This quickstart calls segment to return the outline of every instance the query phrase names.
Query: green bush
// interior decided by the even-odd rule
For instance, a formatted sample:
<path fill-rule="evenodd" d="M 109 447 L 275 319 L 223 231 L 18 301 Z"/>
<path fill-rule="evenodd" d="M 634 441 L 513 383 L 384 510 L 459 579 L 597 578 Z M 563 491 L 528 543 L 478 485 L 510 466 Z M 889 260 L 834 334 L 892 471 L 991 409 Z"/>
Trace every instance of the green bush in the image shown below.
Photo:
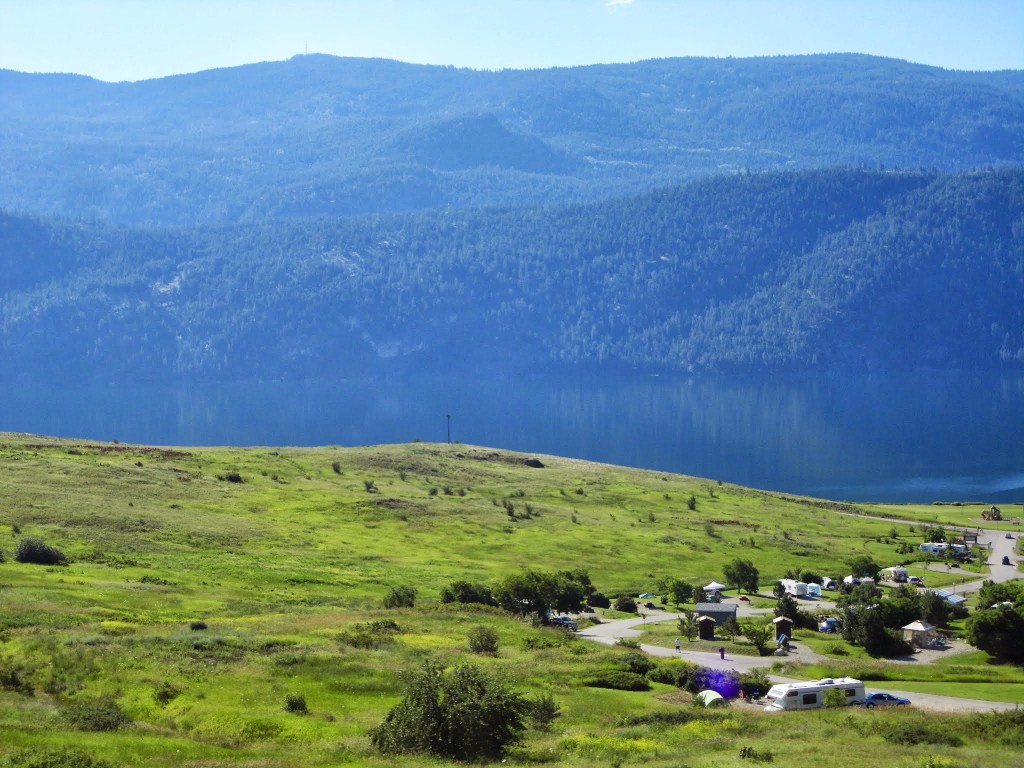
<path fill-rule="evenodd" d="M 550 694 L 541 694 L 540 696 L 528 701 L 527 711 L 527 715 L 535 728 L 539 730 L 544 730 L 548 729 L 553 721 L 561 715 L 560 707 Z"/>
<path fill-rule="evenodd" d="M 0 689 L 7 690 L 27 696 L 34 696 L 34 688 L 29 678 L 29 670 L 22 664 L 6 657 L 0 657 Z"/>
<path fill-rule="evenodd" d="M 300 694 L 287 694 L 283 706 L 284 711 L 295 714 L 308 714 L 309 710 L 304 695 Z"/>
<path fill-rule="evenodd" d="M 408 586 L 399 586 L 391 589 L 384 600 L 384 608 L 410 608 L 414 607 L 417 595 L 417 591 L 414 587 Z"/>
<path fill-rule="evenodd" d="M 883 732 L 883 736 L 889 743 L 912 746 L 922 744 L 949 746 L 962 746 L 962 740 L 957 736 L 939 728 L 933 728 L 922 724 L 906 722 L 888 723 Z"/>
<path fill-rule="evenodd" d="M 406 675 L 406 689 L 402 701 L 386 714 L 385 721 L 370 731 L 370 742 L 384 754 L 422 753 L 455 760 L 474 761 L 500 758 L 508 747 L 518 741 L 525 726 L 523 720 L 530 708 L 526 699 L 511 690 L 499 678 L 488 675 L 473 665 L 461 665 L 445 676 L 439 664 L 428 661 L 418 670 Z"/>
<path fill-rule="evenodd" d="M 16 547 L 14 557 L 17 562 L 44 565 L 61 565 L 67 562 L 63 552 L 47 544 L 37 537 L 27 537 L 20 540 Z"/>
<path fill-rule="evenodd" d="M 458 580 L 443 588 L 440 595 L 442 603 L 490 604 L 494 602 L 489 588 L 482 584 L 473 583 L 462 580 Z"/>
<path fill-rule="evenodd" d="M 631 672 L 621 671 L 605 671 L 584 681 L 585 686 L 590 687 L 629 691 L 649 691 L 651 687 L 647 679 L 640 675 Z"/>
<path fill-rule="evenodd" d="M 60 714 L 72 728 L 85 731 L 114 731 L 131 723 L 131 719 L 124 712 L 112 696 L 101 696 L 97 697 L 80 697 L 66 704 Z"/>
<path fill-rule="evenodd" d="M 8 757 L 4 764 L 5 768 L 115 768 L 113 764 L 107 761 L 96 758 L 81 750 L 73 748 L 60 748 L 30 747 L 19 751 Z"/>
<path fill-rule="evenodd" d="M 166 706 L 181 694 L 181 689 L 176 685 L 168 681 L 161 681 L 154 687 L 153 698 L 155 703 L 162 707 Z"/>
<path fill-rule="evenodd" d="M 629 596 L 620 596 L 613 602 L 613 608 L 618 611 L 629 613 L 637 613 L 637 605 L 634 599 Z"/>
<path fill-rule="evenodd" d="M 384 620 L 360 624 L 356 624 L 339 635 L 337 639 L 339 644 L 363 649 L 376 649 L 394 643 L 394 635 L 401 631 L 398 624 L 390 620 Z"/>
<path fill-rule="evenodd" d="M 469 648 L 472 652 L 476 653 L 497 654 L 499 643 L 499 637 L 497 632 L 492 628 L 487 626 L 479 625 L 474 627 L 469 631 L 468 638 Z"/>

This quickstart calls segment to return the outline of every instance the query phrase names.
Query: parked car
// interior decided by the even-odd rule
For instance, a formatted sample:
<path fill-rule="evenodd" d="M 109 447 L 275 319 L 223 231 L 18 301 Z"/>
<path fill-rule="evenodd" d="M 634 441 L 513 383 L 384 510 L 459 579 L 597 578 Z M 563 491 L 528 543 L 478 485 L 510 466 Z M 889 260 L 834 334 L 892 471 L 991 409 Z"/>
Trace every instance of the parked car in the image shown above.
<path fill-rule="evenodd" d="M 909 583 L 916 586 L 924 586 L 924 581 L 921 577 L 915 576 L 911 576 L 908 580 Z"/>
<path fill-rule="evenodd" d="M 1008 539 L 1013 539 L 1013 537 L 1012 533 L 1007 532 L 1005 535 L 1005 538 Z"/>
<path fill-rule="evenodd" d="M 645 602 L 643 606 L 649 609 L 655 609 L 658 607 L 652 602 Z"/>
<path fill-rule="evenodd" d="M 829 617 L 822 620 L 819 624 L 819 632 L 828 633 L 838 632 L 841 627 L 841 621 L 836 618 Z"/>
<path fill-rule="evenodd" d="M 574 632 L 578 630 L 578 626 L 576 622 L 568 617 L 556 616 L 549 620 L 552 625 L 564 628 Z"/>
<path fill-rule="evenodd" d="M 890 706 L 907 706 L 911 704 L 909 700 L 905 698 L 895 696 L 891 694 L 883 692 L 878 692 L 867 695 L 861 705 L 867 708 Z"/>
<path fill-rule="evenodd" d="M 1004 555 L 1001 561 L 1002 565 L 1011 565 L 1010 559 L 1009 556 Z"/>

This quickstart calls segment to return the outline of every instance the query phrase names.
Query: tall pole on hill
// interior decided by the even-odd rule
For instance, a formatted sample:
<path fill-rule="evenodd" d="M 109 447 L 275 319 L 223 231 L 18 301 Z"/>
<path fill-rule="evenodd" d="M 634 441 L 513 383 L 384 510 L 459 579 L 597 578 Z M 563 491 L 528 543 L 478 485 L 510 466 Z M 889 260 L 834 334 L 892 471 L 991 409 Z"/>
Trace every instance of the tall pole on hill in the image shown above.
<path fill-rule="evenodd" d="M 451 444 L 451 415 L 446 413 L 447 425 L 447 440 L 448 444 Z"/>

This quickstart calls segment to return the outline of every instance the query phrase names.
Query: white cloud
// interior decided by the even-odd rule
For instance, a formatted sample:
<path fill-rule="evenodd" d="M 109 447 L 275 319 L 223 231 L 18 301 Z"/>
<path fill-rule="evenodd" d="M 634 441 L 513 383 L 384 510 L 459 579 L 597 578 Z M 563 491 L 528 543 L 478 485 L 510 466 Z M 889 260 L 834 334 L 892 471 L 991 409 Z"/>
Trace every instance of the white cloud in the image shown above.
<path fill-rule="evenodd" d="M 606 0 L 605 5 L 612 8 L 632 5 L 634 2 L 634 0 Z"/>

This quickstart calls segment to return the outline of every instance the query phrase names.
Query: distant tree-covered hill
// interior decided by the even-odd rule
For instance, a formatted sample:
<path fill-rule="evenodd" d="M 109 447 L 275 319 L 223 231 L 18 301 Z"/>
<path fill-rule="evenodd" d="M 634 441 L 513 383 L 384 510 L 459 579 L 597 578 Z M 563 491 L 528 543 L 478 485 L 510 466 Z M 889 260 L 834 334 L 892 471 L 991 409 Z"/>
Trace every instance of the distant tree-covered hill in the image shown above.
<path fill-rule="evenodd" d="M 964 172 L 835 170 L 751 173 L 714 177 L 625 199 L 557 207 L 453 210 L 359 217 L 323 217 L 187 230 L 126 228 L 100 223 L 46 221 L 7 214 L 0 216 L 0 269 L 4 275 L 0 346 L 6 378 L 342 377 L 396 370 L 539 370 L 556 366 L 649 371 L 843 369 L 1024 366 L 1024 168 Z M 563 162 L 539 149 L 536 162 Z M 480 130 L 499 130 L 486 120 Z"/>
<path fill-rule="evenodd" d="M 739 171 L 830 167 L 923 168 L 952 171 L 1024 162 L 1024 72 L 963 73 L 861 55 L 833 55 L 747 59 L 678 59 L 561 69 L 489 72 L 317 55 L 134 83 L 105 83 L 73 75 L 30 75 L 0 70 L 0 207 L 30 215 L 80 217 L 130 224 L 211 225 L 293 218 L 498 206 L 551 205 L 631 196 L 705 176 Z"/>

